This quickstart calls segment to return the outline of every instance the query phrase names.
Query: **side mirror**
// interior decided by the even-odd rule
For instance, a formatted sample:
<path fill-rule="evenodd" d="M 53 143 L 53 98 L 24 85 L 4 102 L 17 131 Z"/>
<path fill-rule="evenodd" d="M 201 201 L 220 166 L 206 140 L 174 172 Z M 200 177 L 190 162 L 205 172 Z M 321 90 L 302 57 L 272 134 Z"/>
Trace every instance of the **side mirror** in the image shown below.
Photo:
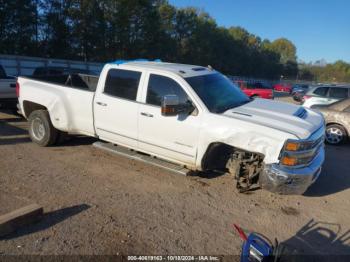
<path fill-rule="evenodd" d="M 177 95 L 165 95 L 162 100 L 161 109 L 161 114 L 164 116 L 173 116 L 178 115 L 179 111 L 179 99 Z"/>

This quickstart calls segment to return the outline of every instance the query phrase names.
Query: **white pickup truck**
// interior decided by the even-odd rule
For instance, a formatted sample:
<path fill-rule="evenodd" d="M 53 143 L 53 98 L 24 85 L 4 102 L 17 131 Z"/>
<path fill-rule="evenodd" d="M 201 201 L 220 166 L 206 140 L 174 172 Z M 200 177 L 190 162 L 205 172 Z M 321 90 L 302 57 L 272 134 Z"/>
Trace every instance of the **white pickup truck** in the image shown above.
<path fill-rule="evenodd" d="M 255 184 L 270 191 L 285 194 L 302 194 L 318 178 L 324 158 L 324 119 L 320 113 L 291 104 L 261 99 L 251 100 L 225 76 L 209 67 L 157 62 L 110 63 L 105 65 L 98 79 L 88 76 L 75 75 L 60 80 L 60 84 L 39 80 L 22 77 L 18 77 L 20 111 L 29 120 L 29 133 L 32 141 L 42 146 L 48 146 L 56 143 L 60 134 L 67 133 L 91 136 L 166 160 L 196 171 L 219 171 L 231 173 L 236 180 L 236 186 L 242 192 L 248 190 Z"/>
<path fill-rule="evenodd" d="M 3 67 L 0 64 L 0 108 L 12 109 L 16 109 L 17 100 L 16 91 L 16 81 L 15 77 L 7 76 L 7 75 Z"/>

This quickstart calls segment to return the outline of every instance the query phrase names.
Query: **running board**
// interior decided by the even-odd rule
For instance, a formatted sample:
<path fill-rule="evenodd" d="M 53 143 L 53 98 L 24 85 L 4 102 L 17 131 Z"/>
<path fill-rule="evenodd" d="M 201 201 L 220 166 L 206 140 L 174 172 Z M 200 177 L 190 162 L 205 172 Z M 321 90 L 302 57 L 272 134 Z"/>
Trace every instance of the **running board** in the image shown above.
<path fill-rule="evenodd" d="M 168 170 L 169 171 L 186 176 L 190 175 L 191 171 L 188 169 L 182 166 L 175 164 L 169 162 L 164 160 L 158 159 L 158 158 L 143 154 L 133 150 L 126 148 L 122 146 L 116 145 L 110 143 L 99 141 L 93 143 L 94 148 L 95 147 L 114 154 L 123 156 L 128 158 L 131 159 L 139 161 Z"/>

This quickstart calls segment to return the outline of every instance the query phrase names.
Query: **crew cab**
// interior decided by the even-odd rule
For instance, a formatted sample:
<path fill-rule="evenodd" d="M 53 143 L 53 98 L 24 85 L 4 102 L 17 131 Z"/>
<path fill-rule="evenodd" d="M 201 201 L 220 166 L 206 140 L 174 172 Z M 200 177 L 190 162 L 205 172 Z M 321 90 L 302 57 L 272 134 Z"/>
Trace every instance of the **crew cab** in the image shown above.
<path fill-rule="evenodd" d="M 8 76 L 5 71 L 3 67 L 0 65 L 0 108 L 13 109 L 17 108 L 16 107 L 17 102 L 16 89 L 16 81 L 15 77 Z"/>
<path fill-rule="evenodd" d="M 272 99 L 274 98 L 274 94 L 272 88 L 260 82 L 250 82 L 239 80 L 235 82 L 240 88 L 248 97 L 253 98 L 259 98 Z"/>
<path fill-rule="evenodd" d="M 48 78 L 40 80 L 23 77 L 18 77 L 19 101 L 22 114 L 29 120 L 29 134 L 33 142 L 43 146 L 49 146 L 57 143 L 61 134 L 81 134 L 93 137 L 184 166 L 193 171 L 215 171 L 226 172 L 232 175 L 240 192 L 244 192 L 257 185 L 270 191 L 286 194 L 301 194 L 316 180 L 320 173 L 324 157 L 324 119 L 320 113 L 291 104 L 263 99 L 250 99 L 228 78 L 211 68 L 199 66 L 147 61 L 142 61 L 109 63 L 105 65 L 98 79 L 91 76 L 70 75 L 66 80 L 61 79 L 59 85 Z"/>

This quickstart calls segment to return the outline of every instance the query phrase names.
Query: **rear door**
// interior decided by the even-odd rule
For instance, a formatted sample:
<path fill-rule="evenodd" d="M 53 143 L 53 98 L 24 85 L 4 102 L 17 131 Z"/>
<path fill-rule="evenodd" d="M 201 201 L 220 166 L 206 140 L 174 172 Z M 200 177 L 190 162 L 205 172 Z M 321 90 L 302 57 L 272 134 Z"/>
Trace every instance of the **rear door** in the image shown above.
<path fill-rule="evenodd" d="M 327 100 L 328 104 L 331 104 L 338 101 L 349 97 L 348 92 L 349 94 L 348 88 L 344 87 L 330 87 L 328 93 L 328 98 Z"/>
<path fill-rule="evenodd" d="M 175 94 L 179 97 L 180 103 L 185 103 L 192 100 L 183 88 L 180 82 L 175 79 L 159 73 L 150 73 L 146 78 L 145 83 L 148 83 L 143 95 L 143 102 L 140 106 L 139 111 L 139 149 L 148 153 L 157 155 L 165 159 L 171 160 L 176 162 L 185 163 L 193 166 L 195 163 L 197 149 L 197 145 L 201 120 L 201 113 L 196 109 L 190 114 L 181 114 L 174 116 L 163 116 L 161 113 L 161 101 L 163 96 Z"/>
<path fill-rule="evenodd" d="M 137 101 L 139 86 L 141 86 L 141 82 L 142 73 L 141 71 L 110 68 L 108 72 L 107 72 L 105 84 L 103 90 L 99 90 L 96 94 L 94 105 L 95 127 L 97 135 L 103 140 L 133 148 L 137 148 L 138 144 L 138 125 L 137 121 L 138 116 L 139 104 Z"/>

